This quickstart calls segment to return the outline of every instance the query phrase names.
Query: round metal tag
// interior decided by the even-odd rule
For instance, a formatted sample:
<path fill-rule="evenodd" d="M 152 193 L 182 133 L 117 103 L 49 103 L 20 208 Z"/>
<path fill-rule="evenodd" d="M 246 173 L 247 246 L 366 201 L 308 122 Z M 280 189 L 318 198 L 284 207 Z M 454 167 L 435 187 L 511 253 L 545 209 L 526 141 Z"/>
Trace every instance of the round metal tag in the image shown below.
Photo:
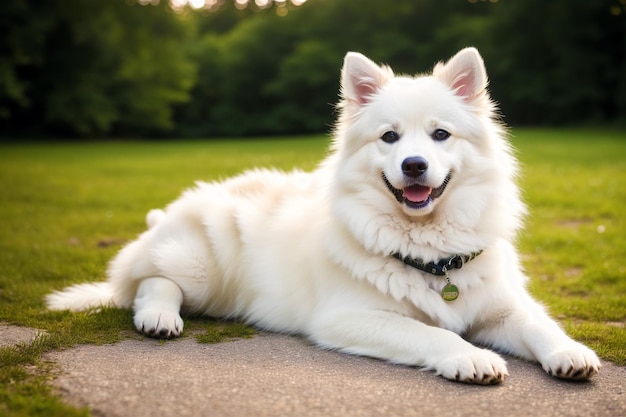
<path fill-rule="evenodd" d="M 459 294 L 458 288 L 455 285 L 451 284 L 447 284 L 447 285 L 443 287 L 441 294 L 442 298 L 446 301 L 453 301 L 457 299 Z"/>

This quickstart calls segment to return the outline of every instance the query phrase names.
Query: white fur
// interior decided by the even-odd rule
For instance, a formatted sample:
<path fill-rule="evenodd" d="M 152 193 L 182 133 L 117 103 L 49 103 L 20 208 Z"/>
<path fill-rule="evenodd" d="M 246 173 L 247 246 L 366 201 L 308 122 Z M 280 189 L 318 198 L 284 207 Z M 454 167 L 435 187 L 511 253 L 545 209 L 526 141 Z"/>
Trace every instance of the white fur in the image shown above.
<path fill-rule="evenodd" d="M 526 280 L 513 244 L 524 210 L 515 181 L 517 167 L 501 128 L 493 119 L 494 108 L 486 91 L 487 79 L 482 60 L 475 48 L 464 49 L 445 64 L 437 64 L 432 75 L 397 78 L 389 68 L 378 66 L 358 53 L 348 53 L 343 67 L 340 112 L 331 154 L 313 173 L 254 170 L 223 182 L 199 183 L 166 208 L 148 213 L 148 230 L 124 248 L 110 264 L 107 283 L 77 285 L 48 296 L 48 308 L 80 310 L 105 305 L 134 308 L 136 329 L 156 338 L 178 336 L 184 327 L 179 312 L 242 319 L 261 328 L 281 332 L 304 334 L 321 347 L 427 368 L 449 379 L 485 384 L 501 382 L 507 373 L 505 361 L 497 354 L 473 343 L 540 362 L 546 371 L 561 378 L 589 379 L 601 365 L 593 351 L 570 339 L 523 288 Z M 400 166 L 405 158 L 419 156 L 430 164 L 422 179 L 428 187 L 437 188 L 450 171 L 453 177 L 442 195 L 424 208 L 414 208 L 398 202 L 382 180 L 383 172 L 393 186 L 401 190 L 407 181 Z M 465 254 L 480 250 L 484 252 L 459 270 L 450 271 L 451 281 L 459 287 L 459 299 L 445 302 L 439 294 L 446 281 L 408 266 L 389 255 L 395 252 L 432 261 L 458 253 Z M 434 129 L 444 129 L 453 134 L 446 141 L 435 141 L 430 137 Z M 380 138 L 389 129 L 400 133 L 400 141 L 387 143 Z"/>

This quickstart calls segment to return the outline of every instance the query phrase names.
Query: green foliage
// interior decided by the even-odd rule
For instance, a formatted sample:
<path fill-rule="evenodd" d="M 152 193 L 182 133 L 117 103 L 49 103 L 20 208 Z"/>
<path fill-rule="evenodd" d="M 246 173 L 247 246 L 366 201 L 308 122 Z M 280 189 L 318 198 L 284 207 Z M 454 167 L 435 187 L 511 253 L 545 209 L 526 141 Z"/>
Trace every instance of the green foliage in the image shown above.
<path fill-rule="evenodd" d="M 496 97 L 502 104 L 503 111 L 513 122 L 531 124 L 549 124 L 581 122 L 598 123 L 619 119 L 625 123 L 626 106 L 626 81 L 623 76 L 626 71 L 626 4 L 613 0 L 600 0 L 580 2 L 561 1 L 525 0 L 521 1 L 501 1 L 494 10 L 495 19 L 492 25 L 492 35 L 497 41 L 496 49 L 492 49 L 486 58 L 493 79 L 492 88 Z M 620 14 L 615 15 L 610 11 L 616 7 Z"/>
<path fill-rule="evenodd" d="M 131 131 L 138 133 L 167 130 L 173 128 L 172 105 L 188 100 L 188 92 L 194 83 L 195 67 L 181 47 L 190 37 L 194 30 L 171 11 L 166 4 L 151 7 L 129 6 L 125 0 L 87 2 L 80 0 L 56 0 L 41 2 L 20 0 L 0 3 L 0 27 L 5 27 L 8 34 L 0 39 L 0 49 L 9 51 L 9 55 L 0 57 L 0 120 L 9 127 L 10 133 L 21 135 L 47 132 L 86 136 Z"/>
<path fill-rule="evenodd" d="M 172 10 L 166 0 L 144 7 L 131 0 L 86 1 L 81 0 L 17 0 L 0 2 L 0 109 L 1 136 L 162 136 L 208 137 L 323 132 L 334 122 L 333 106 L 338 100 L 339 74 L 344 54 L 350 50 L 362 52 L 377 61 L 389 64 L 399 73 L 429 72 L 435 62 L 446 59 L 461 48 L 470 45 L 478 47 L 486 60 L 493 96 L 499 102 L 510 125 L 587 124 L 626 125 L 626 15 L 626 5 L 617 0 L 601 0 L 573 3 L 569 0 L 487 1 L 459 0 L 309 0 L 298 8 L 288 2 L 260 11 L 252 6 L 239 11 L 232 0 L 225 0 L 216 11 Z"/>
<path fill-rule="evenodd" d="M 325 130 L 334 123 L 333 106 L 338 100 L 339 78 L 343 57 L 348 50 L 356 50 L 367 54 L 375 60 L 390 63 L 400 72 L 422 72 L 431 70 L 433 63 L 455 53 L 457 44 L 448 46 L 442 51 L 442 42 L 433 41 L 430 30 L 444 26 L 458 14 L 474 19 L 482 8 L 452 0 L 393 1 L 393 5 L 377 0 L 311 0 L 301 7 L 291 11 L 283 18 L 270 11 L 249 16 L 225 32 L 214 31 L 206 25 L 199 35 L 200 39 L 197 49 L 200 78 L 205 77 L 195 88 L 190 102 L 179 108 L 180 126 L 184 134 L 200 132 L 205 135 L 243 135 L 276 133 L 287 134 Z M 479 37 L 463 33 L 463 41 L 468 42 Z M 455 5 L 452 15 L 448 11 L 450 5 Z"/>
<path fill-rule="evenodd" d="M 349 50 L 357 50 L 380 62 L 389 63 L 399 73 L 429 72 L 434 62 L 445 59 L 461 48 L 470 45 L 477 46 L 485 56 L 494 98 L 501 103 L 508 122 L 517 124 L 612 123 L 626 122 L 626 83 L 619 75 L 626 67 L 626 7 L 619 17 L 610 13 L 615 0 L 605 0 L 576 5 L 564 0 L 547 3 L 537 0 L 525 2 L 472 2 L 457 0 L 396 0 L 392 3 L 375 0 L 311 0 L 281 19 L 271 12 L 248 16 L 225 30 L 204 25 L 198 37 L 211 39 L 203 55 L 211 58 L 199 60 L 200 75 L 210 81 L 198 83 L 190 102 L 179 109 L 180 126 L 184 134 L 228 135 L 306 132 L 320 131 L 333 123 L 332 105 L 337 101 L 339 71 L 343 55 Z"/>

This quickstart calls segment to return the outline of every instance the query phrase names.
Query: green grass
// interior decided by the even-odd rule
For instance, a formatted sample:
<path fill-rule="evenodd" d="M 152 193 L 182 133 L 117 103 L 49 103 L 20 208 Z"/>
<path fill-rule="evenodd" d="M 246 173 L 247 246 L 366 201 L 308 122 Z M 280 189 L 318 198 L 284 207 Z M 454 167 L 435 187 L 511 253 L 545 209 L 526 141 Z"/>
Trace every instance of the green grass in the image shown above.
<path fill-rule="evenodd" d="M 134 331 L 131 312 L 109 309 L 97 314 L 46 312 L 42 299 L 46 293 L 72 283 L 104 279 L 105 265 L 121 246 L 143 230 L 146 210 L 166 205 L 197 179 L 220 179 L 254 166 L 313 169 L 326 153 L 327 139 L 322 136 L 263 140 L 80 143 L 3 145 L 0 149 L 0 321 L 47 330 L 47 335 L 30 344 L 0 350 L 0 415 L 83 416 L 89 413 L 66 406 L 54 395 L 47 383 L 57 370 L 40 359 L 43 353 L 85 343 L 111 343 L 127 338 L 140 338 Z M 513 141 L 523 165 L 521 183 L 530 211 L 526 228 L 518 240 L 525 267 L 531 277 L 530 289 L 575 338 L 592 346 L 603 358 L 626 365 L 626 267 L 622 259 L 626 253 L 626 132 L 579 130 L 515 130 Z M 250 335 L 249 327 L 195 318 L 186 320 L 185 334 L 207 343 Z"/>
<path fill-rule="evenodd" d="M 224 322 L 213 320 L 209 320 L 203 325 L 201 327 L 202 332 L 194 335 L 195 339 L 200 343 L 219 343 L 244 338 L 251 338 L 256 333 L 254 329 L 242 323 L 236 323 Z"/>
<path fill-rule="evenodd" d="M 530 212 L 519 246 L 524 258 L 524 264 L 531 278 L 530 291 L 545 303 L 573 337 L 590 345 L 604 358 L 620 364 L 626 364 L 626 266 L 624 259 L 626 250 L 626 132 L 599 132 L 591 130 L 524 130 L 516 133 L 513 140 L 523 164 L 521 183 Z"/>

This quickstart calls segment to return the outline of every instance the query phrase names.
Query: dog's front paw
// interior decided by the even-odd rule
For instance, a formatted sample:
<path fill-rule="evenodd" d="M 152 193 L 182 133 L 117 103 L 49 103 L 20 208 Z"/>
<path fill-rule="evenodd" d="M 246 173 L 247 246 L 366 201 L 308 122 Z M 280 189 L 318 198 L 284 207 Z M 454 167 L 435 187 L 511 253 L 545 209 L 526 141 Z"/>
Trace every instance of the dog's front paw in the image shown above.
<path fill-rule="evenodd" d="M 543 369 L 549 374 L 557 378 L 577 380 L 585 380 L 590 378 L 599 372 L 601 364 L 595 353 L 583 345 L 578 345 L 573 347 L 555 352 L 549 355 L 546 360 L 542 361 Z"/>
<path fill-rule="evenodd" d="M 136 311 L 134 318 L 134 323 L 138 331 L 150 337 L 162 339 L 167 339 L 179 336 L 183 330 L 183 321 L 179 314 L 172 312 L 149 308 Z"/>
<path fill-rule="evenodd" d="M 497 354 L 489 350 L 477 348 L 469 353 L 448 358 L 438 365 L 436 370 L 438 374 L 450 380 L 483 385 L 489 385 L 501 383 L 508 374 L 505 361 Z"/>

